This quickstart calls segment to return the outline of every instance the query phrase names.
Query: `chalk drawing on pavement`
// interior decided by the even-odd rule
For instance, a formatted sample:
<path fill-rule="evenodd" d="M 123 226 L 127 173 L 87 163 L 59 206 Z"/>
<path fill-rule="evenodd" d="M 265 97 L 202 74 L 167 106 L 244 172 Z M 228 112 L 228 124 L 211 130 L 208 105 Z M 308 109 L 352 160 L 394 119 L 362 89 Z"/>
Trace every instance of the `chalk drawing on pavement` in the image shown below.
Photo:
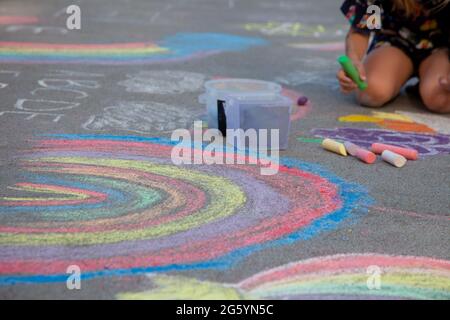
<path fill-rule="evenodd" d="M 245 30 L 250 31 L 256 31 L 267 36 L 279 36 L 302 37 L 312 37 L 316 38 L 325 37 L 335 37 L 342 38 L 345 33 L 345 30 L 348 29 L 348 25 L 343 26 L 339 26 L 327 27 L 321 24 L 311 25 L 298 22 L 278 22 L 270 21 L 265 23 L 248 23 L 244 25 Z"/>
<path fill-rule="evenodd" d="M 34 35 L 43 34 L 59 34 L 63 35 L 68 34 L 69 30 L 63 27 L 45 26 L 22 25 L 8 25 L 6 28 L 6 32 L 11 33 L 17 33 L 19 32 L 30 33 Z"/>
<path fill-rule="evenodd" d="M 156 42 L 116 43 L 73 43 L 69 44 L 55 43 L 25 42 L 0 42 L 0 62 L 5 63 L 50 64 L 88 64 L 113 65 L 146 64 L 181 61 L 227 52 L 238 52 L 254 46 L 266 45 L 266 41 L 260 38 L 248 37 L 217 33 L 179 33 L 172 36 L 166 37 L 160 41 Z"/>
<path fill-rule="evenodd" d="M 337 42 L 309 43 L 302 42 L 300 43 L 290 43 L 288 46 L 293 48 L 300 49 L 316 51 L 333 52 L 343 52 L 345 49 L 345 42 L 343 41 L 335 41 Z"/>
<path fill-rule="evenodd" d="M 72 109 L 78 107 L 80 103 L 61 101 L 48 100 L 38 99 L 18 99 L 15 104 L 15 108 L 19 110 L 38 112 L 60 111 L 65 110 Z"/>
<path fill-rule="evenodd" d="M 19 76 L 20 74 L 20 72 L 11 70 L 0 70 L 0 79 L 2 79 L 6 77 L 2 75 L 6 75 L 7 76 L 6 78 L 12 77 L 11 76 L 15 78 Z M 0 82 L 0 89 L 1 89 L 5 88 L 9 86 L 9 83 Z"/>
<path fill-rule="evenodd" d="M 434 129 L 422 123 L 419 123 L 415 121 L 410 117 L 405 114 L 401 113 L 390 113 L 386 112 L 372 111 L 371 115 L 357 114 L 352 114 L 340 117 L 337 119 L 341 122 L 352 122 L 373 123 L 379 126 L 379 127 L 396 131 L 406 132 L 427 133 L 433 134 L 437 132 Z M 450 126 L 450 120 L 446 120 L 449 122 Z"/>
<path fill-rule="evenodd" d="M 27 120 L 31 120 L 37 117 L 42 117 L 46 118 L 48 117 L 52 118 L 52 122 L 57 123 L 64 115 L 65 114 L 61 114 L 42 112 L 22 111 L 17 111 L 11 110 L 9 111 L 0 111 L 0 117 L 4 115 L 25 115 L 24 119 Z"/>
<path fill-rule="evenodd" d="M 148 133 L 152 131 L 165 132 L 170 132 L 176 129 L 189 128 L 195 119 L 200 115 L 186 109 L 164 103 L 156 102 L 135 102 L 125 101 L 119 102 L 115 105 L 104 108 L 103 114 L 91 116 L 82 126 L 86 130 L 98 131 L 113 130 L 121 130 L 140 133 Z"/>
<path fill-rule="evenodd" d="M 428 113 L 418 113 L 403 111 L 396 111 L 397 114 L 403 115 L 411 119 L 416 123 L 420 123 L 429 127 L 435 131 L 444 134 L 450 134 L 450 119 L 448 116 L 436 115 Z"/>
<path fill-rule="evenodd" d="M 346 254 L 318 257 L 294 262 L 256 274 L 238 283 L 220 283 L 179 276 L 173 276 L 161 274 L 148 274 L 155 287 L 147 291 L 137 292 L 124 292 L 117 295 L 117 299 L 183 299 L 280 299 L 284 300 L 315 299 L 450 299 L 450 261 L 425 257 L 384 255 L 380 254 L 364 253 L 366 254 Z M 377 271 L 370 274 L 372 269 Z"/>
<path fill-rule="evenodd" d="M 173 71 L 167 70 L 161 71 L 156 70 L 152 71 L 141 71 L 136 74 L 126 74 L 127 79 L 118 83 L 120 85 L 125 87 L 128 92 L 146 93 L 153 94 L 176 94 L 190 92 L 196 92 L 201 89 L 205 80 L 205 76 L 203 74 L 183 71 Z"/>
<path fill-rule="evenodd" d="M 351 221 L 365 214 L 373 201 L 362 186 L 343 180 L 317 165 L 289 158 L 281 158 L 279 174 L 272 176 L 260 175 L 260 165 L 174 166 L 171 160 L 172 142 L 165 139 L 127 136 L 73 135 L 62 134 L 42 137 L 36 141 L 31 151 L 21 154 L 24 178 L 0 198 L 0 211 L 2 218 L 0 229 L 0 284 L 51 282 L 67 281 L 66 269 L 68 265 L 77 264 L 83 268 L 82 279 L 105 276 L 122 276 L 174 270 L 205 269 L 222 269 L 231 267 L 238 261 L 257 251 L 311 239 L 317 235 L 337 228 L 346 221 Z"/>
<path fill-rule="evenodd" d="M 413 132 L 402 132 L 389 130 L 340 127 L 342 128 L 326 129 L 315 129 L 311 132 L 316 136 L 324 138 L 332 138 L 345 141 L 349 141 L 364 147 L 368 148 L 375 142 L 383 143 L 412 148 L 417 150 L 421 155 L 428 156 L 442 154 L 450 154 L 450 135 L 417 133 Z"/>

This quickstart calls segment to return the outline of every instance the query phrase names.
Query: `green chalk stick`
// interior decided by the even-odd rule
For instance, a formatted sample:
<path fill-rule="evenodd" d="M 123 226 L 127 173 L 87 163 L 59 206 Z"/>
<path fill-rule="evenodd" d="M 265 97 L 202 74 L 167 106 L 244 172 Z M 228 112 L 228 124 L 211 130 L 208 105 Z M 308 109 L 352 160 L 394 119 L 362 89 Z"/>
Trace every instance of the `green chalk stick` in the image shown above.
<path fill-rule="evenodd" d="M 346 73 L 357 85 L 360 90 L 366 90 L 368 86 L 366 82 L 361 79 L 358 71 L 349 57 L 345 55 L 338 57 L 338 61 L 341 66 Z"/>

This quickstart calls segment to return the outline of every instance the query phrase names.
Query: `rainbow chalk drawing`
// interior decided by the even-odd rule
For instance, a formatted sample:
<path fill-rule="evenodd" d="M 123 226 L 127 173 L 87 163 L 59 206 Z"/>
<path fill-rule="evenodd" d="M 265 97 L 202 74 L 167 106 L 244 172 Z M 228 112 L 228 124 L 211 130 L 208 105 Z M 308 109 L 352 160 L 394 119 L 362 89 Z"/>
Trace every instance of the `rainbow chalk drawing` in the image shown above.
<path fill-rule="evenodd" d="M 355 299 L 450 299 L 450 261 L 423 257 L 395 256 L 365 253 L 367 254 L 346 254 L 320 257 L 291 263 L 256 274 L 236 284 L 228 284 L 205 281 L 179 276 L 172 276 L 160 274 L 150 274 L 149 277 L 155 286 L 152 290 L 141 292 L 129 292 L 117 294 L 117 299 L 284 299 L 334 299 L 338 298 Z M 372 266 L 377 266 L 381 272 L 379 289 L 369 289 L 368 282 L 370 275 L 367 270 Z"/>
<path fill-rule="evenodd" d="M 21 181 L 0 198 L 0 212 L 2 219 L 0 230 L 0 284 L 55 282 L 67 281 L 66 267 L 75 263 L 83 270 L 82 279 L 106 276 L 120 276 L 169 271 L 201 269 L 226 269 L 256 251 L 310 239 L 317 235 L 337 228 L 345 221 L 353 221 L 366 213 L 373 202 L 363 187 L 346 181 L 316 165 L 289 158 L 280 159 L 279 174 L 272 176 L 260 175 L 260 165 L 196 165 L 174 166 L 170 156 L 174 143 L 165 139 L 128 136 L 84 135 L 50 135 L 34 142 L 33 148 L 21 155 L 25 181 Z"/>
<path fill-rule="evenodd" d="M 97 44 L 74 44 L 23 42 L 0 42 L 0 62 L 7 63 L 53 64 L 88 64 L 113 65 L 146 64 L 181 61 L 226 52 L 234 52 L 244 50 L 254 46 L 260 46 L 267 43 L 264 39 L 252 37 L 246 37 L 216 33 L 180 33 L 167 37 L 156 43 L 119 43 Z"/>
<path fill-rule="evenodd" d="M 355 128 L 341 127 L 342 128 L 326 129 L 316 129 L 312 130 L 313 134 L 318 137 L 335 139 L 344 141 L 348 141 L 366 148 L 370 148 L 373 143 L 381 143 L 414 149 L 418 151 L 419 155 L 428 156 L 443 154 L 450 154 L 450 135 L 434 134 L 428 134 L 409 132 L 401 132 L 388 130 Z"/>
<path fill-rule="evenodd" d="M 35 24 L 39 22 L 38 18 L 34 16 L 0 16 L 0 25 L 20 25 L 31 24 Z"/>

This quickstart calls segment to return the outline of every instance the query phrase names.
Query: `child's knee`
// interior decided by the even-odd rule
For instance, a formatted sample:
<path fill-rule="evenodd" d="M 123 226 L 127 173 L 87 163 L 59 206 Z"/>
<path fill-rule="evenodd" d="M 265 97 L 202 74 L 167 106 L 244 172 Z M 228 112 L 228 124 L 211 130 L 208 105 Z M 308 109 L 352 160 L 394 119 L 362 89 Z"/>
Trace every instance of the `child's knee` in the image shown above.
<path fill-rule="evenodd" d="M 374 81 L 369 80 L 367 89 L 363 91 L 359 91 L 357 94 L 357 99 L 360 104 L 367 107 L 381 107 L 388 102 L 393 98 L 395 94 L 395 90 L 387 85 L 381 81 L 380 82 Z"/>
<path fill-rule="evenodd" d="M 423 102 L 427 109 L 434 112 L 439 113 L 450 113 L 450 94 L 443 89 L 437 84 L 430 85 L 430 84 L 425 83 L 420 85 L 420 94 Z"/>

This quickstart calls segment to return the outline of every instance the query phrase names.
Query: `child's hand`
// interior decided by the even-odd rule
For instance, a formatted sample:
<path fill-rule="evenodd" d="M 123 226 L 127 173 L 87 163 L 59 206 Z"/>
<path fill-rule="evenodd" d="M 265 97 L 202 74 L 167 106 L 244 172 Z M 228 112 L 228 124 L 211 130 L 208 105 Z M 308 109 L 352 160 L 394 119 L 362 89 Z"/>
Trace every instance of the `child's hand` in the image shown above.
<path fill-rule="evenodd" d="M 447 77 L 444 76 L 439 79 L 439 83 L 441 86 L 442 87 L 449 92 L 450 92 L 450 74 L 448 75 L 447 76 Z"/>
<path fill-rule="evenodd" d="M 340 69 L 337 74 L 337 78 L 339 82 L 341 89 L 342 92 L 346 94 L 350 93 L 358 88 L 355 82 L 349 77 L 348 77 L 343 69 Z M 353 62 L 358 71 L 360 75 L 360 78 L 364 81 L 366 81 L 366 76 L 365 69 L 362 63 L 363 62 L 353 60 Z"/>

